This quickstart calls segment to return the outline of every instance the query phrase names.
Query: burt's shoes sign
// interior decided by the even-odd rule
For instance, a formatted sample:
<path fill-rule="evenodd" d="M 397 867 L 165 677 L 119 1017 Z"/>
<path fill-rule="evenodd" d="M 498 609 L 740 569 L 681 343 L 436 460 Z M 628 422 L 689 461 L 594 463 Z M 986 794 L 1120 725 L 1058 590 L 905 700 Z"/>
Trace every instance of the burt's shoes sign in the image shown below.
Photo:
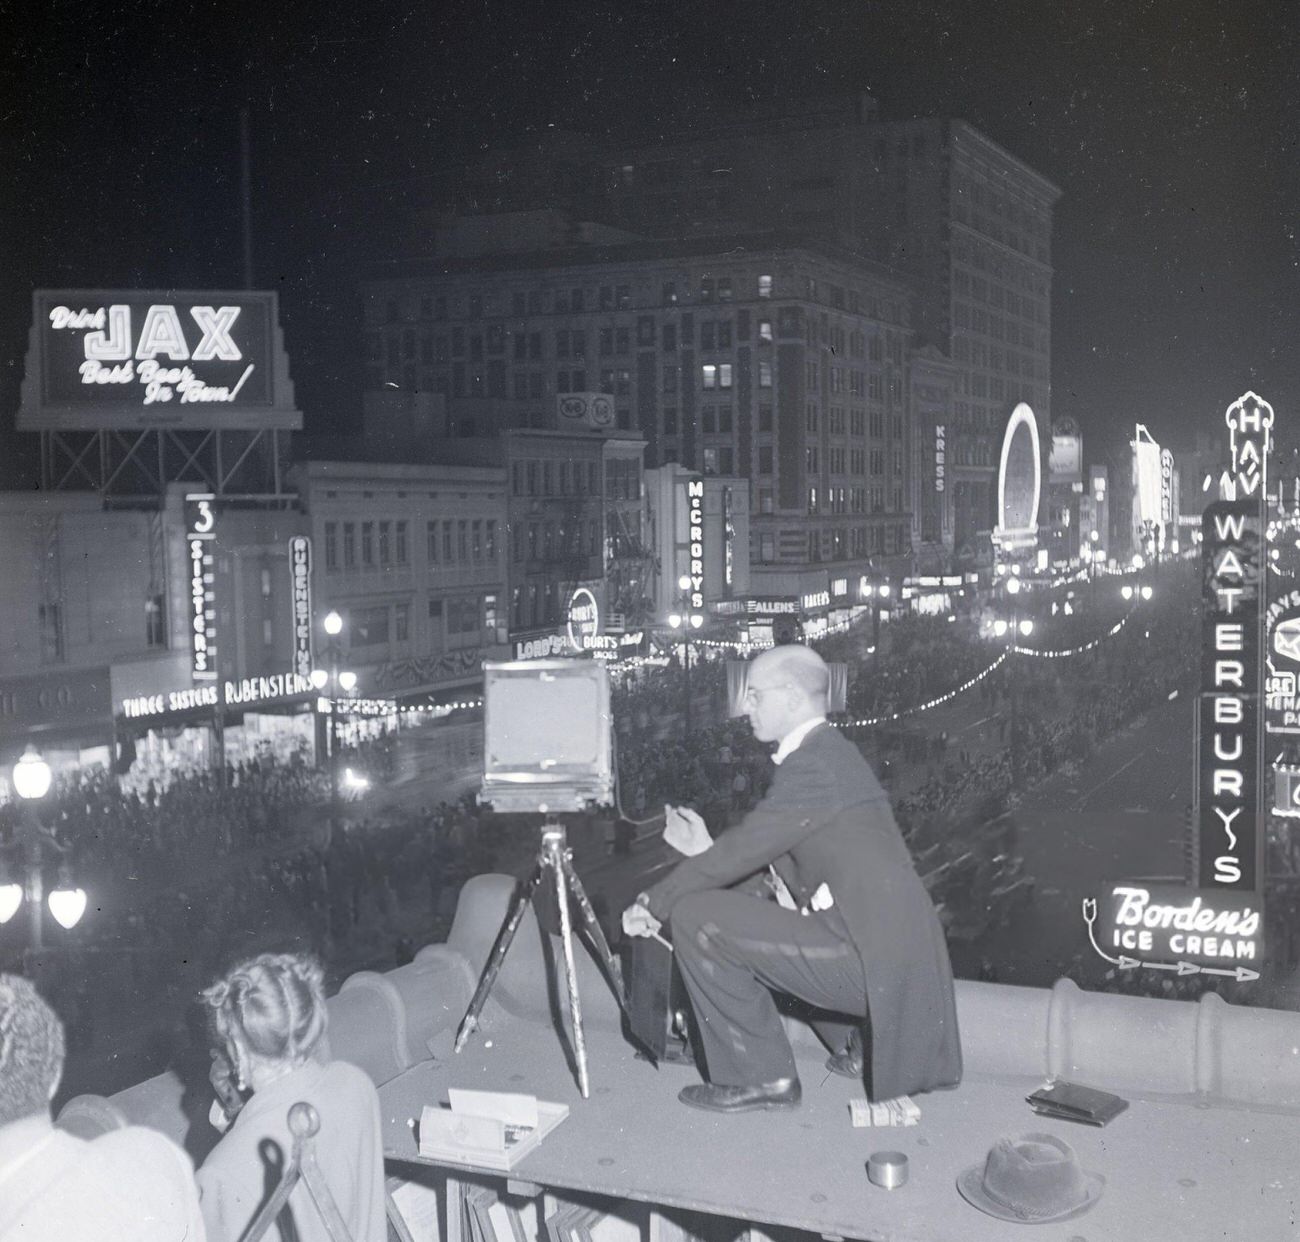
<path fill-rule="evenodd" d="M 279 327 L 277 300 L 271 292 L 86 291 L 37 291 L 18 426 L 22 430 L 84 430 L 168 428 L 296 429 L 300 426 Z"/>

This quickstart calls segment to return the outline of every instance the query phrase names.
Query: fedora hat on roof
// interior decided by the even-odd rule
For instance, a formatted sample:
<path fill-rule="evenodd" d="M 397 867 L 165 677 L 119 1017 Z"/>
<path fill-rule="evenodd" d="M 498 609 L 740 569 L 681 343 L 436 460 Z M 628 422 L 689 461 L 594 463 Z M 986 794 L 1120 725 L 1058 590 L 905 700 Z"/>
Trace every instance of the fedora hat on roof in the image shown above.
<path fill-rule="evenodd" d="M 1016 1138 L 1000 1138 L 990 1150 L 984 1164 L 968 1168 L 957 1177 L 957 1189 L 968 1202 L 988 1214 L 1010 1222 L 1037 1223 L 1061 1220 L 1085 1212 L 1101 1196 L 1104 1180 L 1100 1175 L 1083 1172 L 1075 1152 L 1067 1143 L 1047 1133 L 1029 1133 Z"/>

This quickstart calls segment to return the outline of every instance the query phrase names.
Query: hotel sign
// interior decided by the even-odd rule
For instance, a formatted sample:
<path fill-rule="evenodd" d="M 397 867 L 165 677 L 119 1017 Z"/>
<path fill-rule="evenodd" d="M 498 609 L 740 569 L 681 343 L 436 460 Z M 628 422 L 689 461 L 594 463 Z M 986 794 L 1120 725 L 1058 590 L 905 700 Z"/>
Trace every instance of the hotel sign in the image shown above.
<path fill-rule="evenodd" d="M 190 493 L 184 497 L 184 515 L 186 534 L 189 628 L 191 632 L 191 677 L 196 682 L 216 682 L 218 675 L 217 630 L 215 600 L 215 496 L 210 493 Z"/>
<path fill-rule="evenodd" d="M 1212 502 L 1202 518 L 1203 630 L 1199 772 L 1200 887 L 1209 891 L 1256 892 L 1263 877 L 1257 873 L 1259 849 L 1258 796 L 1260 666 L 1261 541 L 1262 525 L 1258 498 Z"/>
<path fill-rule="evenodd" d="M 289 540 L 289 553 L 292 589 L 293 636 L 293 665 L 295 673 L 309 679 L 314 666 L 313 646 L 311 578 L 311 545 L 309 536 L 298 535 Z"/>
<path fill-rule="evenodd" d="M 214 429 L 302 429 L 278 321 L 278 299 L 274 292 L 39 290 L 33 294 L 33 321 L 17 427 L 26 431 L 176 428 Z"/>

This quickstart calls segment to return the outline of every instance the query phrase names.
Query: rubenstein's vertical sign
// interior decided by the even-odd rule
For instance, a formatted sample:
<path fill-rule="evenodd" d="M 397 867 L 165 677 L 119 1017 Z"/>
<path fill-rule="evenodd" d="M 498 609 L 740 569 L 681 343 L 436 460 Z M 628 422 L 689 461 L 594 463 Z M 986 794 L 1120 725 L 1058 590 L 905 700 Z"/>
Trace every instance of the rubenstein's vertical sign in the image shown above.
<path fill-rule="evenodd" d="M 215 592 L 215 496 L 210 493 L 191 493 L 184 496 L 184 515 L 186 535 L 186 562 L 189 585 L 188 602 L 191 636 L 191 675 L 195 682 L 214 681 L 218 679 Z"/>
<path fill-rule="evenodd" d="M 299 676 L 309 679 L 314 668 L 313 651 L 311 578 L 311 539 L 305 535 L 292 536 L 289 542 L 289 552 L 292 592 L 293 640 L 293 672 Z"/>

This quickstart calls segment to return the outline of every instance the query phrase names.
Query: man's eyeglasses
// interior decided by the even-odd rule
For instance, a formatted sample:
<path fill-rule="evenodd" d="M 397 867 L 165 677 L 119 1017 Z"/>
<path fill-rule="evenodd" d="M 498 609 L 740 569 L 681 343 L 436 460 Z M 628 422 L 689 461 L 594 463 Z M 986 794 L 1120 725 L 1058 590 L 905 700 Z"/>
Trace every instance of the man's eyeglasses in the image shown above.
<path fill-rule="evenodd" d="M 746 689 L 743 700 L 746 705 L 757 705 L 762 695 L 775 690 L 786 688 L 789 683 L 784 682 L 766 686 L 750 686 Z"/>

